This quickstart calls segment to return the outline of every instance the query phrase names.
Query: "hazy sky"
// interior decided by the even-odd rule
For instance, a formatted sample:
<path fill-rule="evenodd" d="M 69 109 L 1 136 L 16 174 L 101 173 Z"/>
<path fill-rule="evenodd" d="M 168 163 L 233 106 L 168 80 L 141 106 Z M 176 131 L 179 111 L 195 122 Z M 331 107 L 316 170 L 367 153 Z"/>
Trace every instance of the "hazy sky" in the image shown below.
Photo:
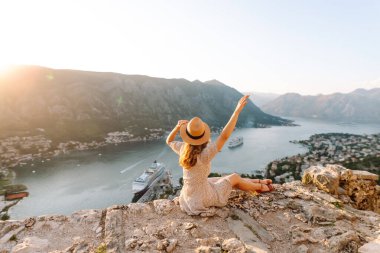
<path fill-rule="evenodd" d="M 118 72 L 129 74 L 141 74 L 158 77 L 196 79 L 203 81 L 217 79 L 241 91 L 256 91 L 282 93 L 295 92 L 306 94 L 348 92 L 360 87 L 366 88 L 380 87 L 380 1 L 356 0 L 312 0 L 244 1 L 174 0 L 128 1 L 124 0 L 84 1 L 0 0 L 0 68 L 10 64 L 35 64 L 49 67 Z"/>

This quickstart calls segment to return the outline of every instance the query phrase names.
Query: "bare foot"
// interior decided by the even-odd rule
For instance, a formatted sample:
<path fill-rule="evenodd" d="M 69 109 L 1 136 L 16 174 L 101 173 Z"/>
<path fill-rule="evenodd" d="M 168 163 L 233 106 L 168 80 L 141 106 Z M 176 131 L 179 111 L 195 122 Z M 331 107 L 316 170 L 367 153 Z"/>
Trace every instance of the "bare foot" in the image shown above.
<path fill-rule="evenodd" d="M 275 189 L 272 184 L 261 184 L 261 189 L 256 191 L 259 193 L 268 192 L 274 191 Z"/>
<path fill-rule="evenodd" d="M 265 185 L 270 184 L 272 183 L 272 180 L 270 179 L 261 179 L 263 180 L 257 179 L 251 179 L 250 178 L 251 182 L 256 183 L 267 184 Z"/>

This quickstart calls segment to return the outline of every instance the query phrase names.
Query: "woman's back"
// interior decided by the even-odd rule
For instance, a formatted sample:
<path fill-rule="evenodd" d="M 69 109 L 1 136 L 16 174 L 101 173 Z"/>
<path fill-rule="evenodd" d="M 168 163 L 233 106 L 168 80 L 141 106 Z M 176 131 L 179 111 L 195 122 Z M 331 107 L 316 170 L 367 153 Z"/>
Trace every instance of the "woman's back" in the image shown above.
<path fill-rule="evenodd" d="M 227 202 L 229 194 L 232 189 L 230 182 L 225 178 L 221 178 L 216 181 L 211 178 L 208 178 L 211 168 L 211 161 L 218 152 L 215 143 L 209 142 L 205 149 L 197 156 L 197 161 L 195 165 L 188 169 L 183 168 L 183 187 L 179 199 L 181 209 L 191 215 L 197 215 L 202 213 L 207 215 L 212 214 L 215 210 L 211 206 L 224 206 Z M 173 151 L 180 155 L 184 152 L 184 143 L 174 141 L 169 144 Z"/>
<path fill-rule="evenodd" d="M 195 165 L 189 169 L 187 169 L 183 168 L 184 177 L 182 178 L 186 179 L 190 179 L 190 175 L 195 174 L 191 177 L 199 177 L 200 180 L 202 176 L 203 178 L 207 178 L 210 172 L 211 164 L 211 160 L 214 158 L 218 151 L 217 150 L 215 143 L 209 142 L 207 145 L 197 157 L 197 161 Z M 181 151 L 184 152 L 184 149 L 185 143 L 183 142 L 172 141 L 169 146 L 173 149 L 174 153 L 175 152 L 179 155 L 181 155 Z"/>
<path fill-rule="evenodd" d="M 222 177 L 208 178 L 211 168 L 211 161 L 217 153 L 223 146 L 232 133 L 237 122 L 239 114 L 248 102 L 248 96 L 244 96 L 239 101 L 237 106 L 230 119 L 217 139 L 215 143 L 210 142 L 210 127 L 198 117 L 194 117 L 190 121 L 184 120 L 179 120 L 177 124 L 167 137 L 166 142 L 180 157 L 179 162 L 183 169 L 183 179 L 184 183 L 179 198 L 180 207 L 190 215 L 205 214 L 213 215 L 215 211 L 215 206 L 221 207 L 226 205 L 231 191 L 233 187 L 246 191 L 270 191 L 274 189 L 270 184 L 271 180 L 267 179 L 263 180 L 264 184 L 260 184 L 260 180 L 255 182 L 249 179 L 244 179 L 235 173 Z M 185 143 L 174 141 L 178 132 Z"/>

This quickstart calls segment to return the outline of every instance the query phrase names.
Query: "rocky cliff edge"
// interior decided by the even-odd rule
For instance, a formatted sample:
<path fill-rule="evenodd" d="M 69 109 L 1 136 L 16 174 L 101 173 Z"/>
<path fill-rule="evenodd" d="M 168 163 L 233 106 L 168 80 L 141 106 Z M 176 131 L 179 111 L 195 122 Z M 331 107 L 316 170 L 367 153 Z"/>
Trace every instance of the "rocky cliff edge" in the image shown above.
<path fill-rule="evenodd" d="M 299 180 L 281 185 L 275 185 L 278 191 L 257 195 L 253 195 L 233 189 L 227 207 L 215 209 L 215 215 L 209 217 L 189 216 L 181 211 L 177 200 L 158 199 L 152 202 L 113 206 L 103 210 L 82 210 L 68 216 L 58 215 L 31 217 L 24 220 L 12 220 L 0 222 L 0 252 L 52 252 L 57 253 L 70 252 L 74 253 L 85 252 L 194 252 L 300 252 L 380 252 L 380 215 L 376 212 L 354 208 L 355 201 L 344 195 L 330 195 L 313 184 L 303 185 Z"/>

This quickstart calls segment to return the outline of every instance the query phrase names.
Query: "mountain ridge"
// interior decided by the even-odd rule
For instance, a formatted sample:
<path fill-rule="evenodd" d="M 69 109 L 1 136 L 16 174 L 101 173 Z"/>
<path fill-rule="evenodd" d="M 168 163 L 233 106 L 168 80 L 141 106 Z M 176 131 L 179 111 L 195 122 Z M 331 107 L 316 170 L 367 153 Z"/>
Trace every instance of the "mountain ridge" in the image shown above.
<path fill-rule="evenodd" d="M 162 128 L 169 131 L 180 119 L 189 119 L 195 116 L 199 116 L 212 127 L 217 128 L 222 127 L 228 120 L 242 94 L 235 89 L 215 80 L 211 80 L 207 82 L 192 82 L 183 78 L 177 79 L 158 78 L 141 75 L 128 75 L 111 72 L 98 72 L 64 69 L 55 69 L 36 66 L 22 66 L 7 75 L 3 75 L 0 80 L 0 128 L 3 132 L 39 128 L 46 129 L 49 135 L 57 135 L 62 132 L 60 139 L 87 139 L 104 137 L 107 132 L 127 130 L 136 135 L 142 134 L 147 129 L 153 129 Z M 291 121 L 269 115 L 261 111 L 257 106 L 249 102 L 239 118 L 238 127 L 260 127 L 272 125 L 289 125 Z"/>
<path fill-rule="evenodd" d="M 258 106 L 261 108 L 264 105 L 274 100 L 278 97 L 282 95 L 274 93 L 258 92 L 243 92 L 244 95 L 250 95 L 250 99 Z"/>
<path fill-rule="evenodd" d="M 368 90 L 364 89 L 357 89 L 349 93 L 336 93 L 325 95 L 301 95 L 297 93 L 287 93 L 277 98 L 271 102 L 261 107 L 265 112 L 281 116 L 315 118 L 343 121 L 370 123 L 380 123 L 380 111 L 377 109 L 380 108 L 380 88 L 373 88 Z"/>

